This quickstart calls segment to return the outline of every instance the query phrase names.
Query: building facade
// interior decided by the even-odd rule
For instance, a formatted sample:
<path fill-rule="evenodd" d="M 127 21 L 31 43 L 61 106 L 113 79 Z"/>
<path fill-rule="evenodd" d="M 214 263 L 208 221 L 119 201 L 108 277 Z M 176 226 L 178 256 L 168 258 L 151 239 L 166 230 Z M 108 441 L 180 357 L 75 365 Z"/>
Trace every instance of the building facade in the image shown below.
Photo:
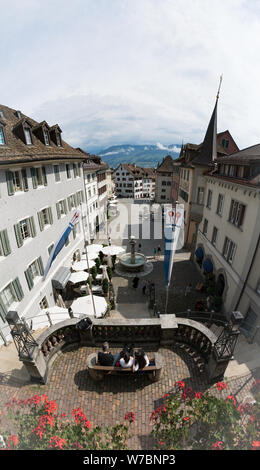
<path fill-rule="evenodd" d="M 158 166 L 156 170 L 155 196 L 155 203 L 170 203 L 174 202 L 172 189 L 173 187 L 173 179 L 174 169 L 174 161 L 170 155 L 167 155 L 163 160 Z"/>
<path fill-rule="evenodd" d="M 241 330 L 250 341 L 260 342 L 260 253 L 259 239 L 260 235 L 260 143 L 226 157 L 217 158 L 216 168 L 203 176 L 204 182 L 204 194 L 205 202 L 202 214 L 202 219 L 199 225 L 195 253 L 195 261 L 203 273 L 213 273 L 215 277 L 215 295 L 222 298 L 222 308 L 228 317 L 233 310 L 239 310 L 244 316 L 244 321 Z"/>
<path fill-rule="evenodd" d="M 6 320 L 6 316 L 9 310 L 17 311 L 20 317 L 31 318 L 39 313 L 40 309 L 53 306 L 56 302 L 56 293 L 52 285 L 52 280 L 60 267 L 70 263 L 74 253 L 83 246 L 84 240 L 81 222 L 76 225 L 63 248 L 54 261 L 44 281 L 42 276 L 53 246 L 62 234 L 75 212 L 85 200 L 82 172 L 82 155 L 61 138 L 61 128 L 57 125 L 50 127 L 45 121 L 38 123 L 20 112 L 5 106 L 0 106 L 1 115 L 0 128 L 0 208 L 1 212 L 0 229 L 0 342 L 10 335 Z"/>

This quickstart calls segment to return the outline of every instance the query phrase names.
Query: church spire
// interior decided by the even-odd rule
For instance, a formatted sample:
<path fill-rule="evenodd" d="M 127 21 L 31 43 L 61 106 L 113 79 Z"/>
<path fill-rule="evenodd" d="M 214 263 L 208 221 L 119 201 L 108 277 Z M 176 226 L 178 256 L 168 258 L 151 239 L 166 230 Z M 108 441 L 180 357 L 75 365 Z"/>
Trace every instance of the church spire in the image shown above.
<path fill-rule="evenodd" d="M 193 161 L 200 164 L 211 165 L 216 160 L 217 156 L 217 108 L 219 96 L 220 89 L 222 81 L 222 74 L 220 77 L 220 81 L 216 97 L 216 100 L 212 115 L 205 135 L 204 140 L 197 157 Z"/>

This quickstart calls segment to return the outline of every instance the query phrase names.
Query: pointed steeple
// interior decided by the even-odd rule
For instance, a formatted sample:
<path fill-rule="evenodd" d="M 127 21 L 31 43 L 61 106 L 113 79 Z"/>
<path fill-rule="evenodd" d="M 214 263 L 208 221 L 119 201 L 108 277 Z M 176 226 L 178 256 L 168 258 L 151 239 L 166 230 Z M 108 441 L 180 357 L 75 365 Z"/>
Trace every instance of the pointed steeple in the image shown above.
<path fill-rule="evenodd" d="M 220 88 L 222 80 L 222 76 L 221 76 L 215 104 L 211 118 L 209 122 L 207 130 L 204 139 L 203 143 L 198 153 L 198 156 L 192 162 L 200 164 L 211 165 L 216 160 L 217 156 L 217 108 Z"/>

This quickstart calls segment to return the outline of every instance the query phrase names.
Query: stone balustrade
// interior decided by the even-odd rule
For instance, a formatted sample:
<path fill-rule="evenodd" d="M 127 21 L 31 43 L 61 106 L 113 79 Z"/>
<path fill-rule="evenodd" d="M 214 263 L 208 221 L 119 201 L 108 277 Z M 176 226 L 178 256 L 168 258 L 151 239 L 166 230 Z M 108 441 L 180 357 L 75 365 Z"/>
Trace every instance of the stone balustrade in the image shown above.
<path fill-rule="evenodd" d="M 49 370 L 58 353 L 73 345 L 78 347 L 87 346 L 100 348 L 104 341 L 109 341 L 111 346 L 121 346 L 126 343 L 134 343 L 136 347 L 146 344 L 152 345 L 156 348 L 167 346 L 176 343 L 189 345 L 193 348 L 208 362 L 211 352 L 212 346 L 217 339 L 213 332 L 201 323 L 185 318 L 178 318 L 174 315 L 166 314 L 158 318 L 144 319 L 131 319 L 127 320 L 121 319 L 114 320 L 108 319 L 94 319 L 91 328 L 87 330 L 82 330 L 75 328 L 79 320 L 75 318 L 65 320 L 55 325 L 53 325 L 40 335 L 37 340 L 38 346 L 35 352 L 33 360 L 23 361 L 31 376 L 32 381 L 46 383 Z M 41 363 L 40 373 L 37 367 L 37 362 Z M 45 371 L 43 371 L 43 361 L 45 364 Z"/>

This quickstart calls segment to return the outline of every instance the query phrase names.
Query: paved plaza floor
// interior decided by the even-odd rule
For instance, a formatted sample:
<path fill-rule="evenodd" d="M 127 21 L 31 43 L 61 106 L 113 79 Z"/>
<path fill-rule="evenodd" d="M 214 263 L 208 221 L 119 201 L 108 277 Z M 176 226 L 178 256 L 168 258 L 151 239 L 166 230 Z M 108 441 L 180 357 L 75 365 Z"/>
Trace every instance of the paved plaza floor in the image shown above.
<path fill-rule="evenodd" d="M 46 385 L 25 385 L 21 386 L 7 377 L 0 377 L 0 403 L 2 426 L 7 426 L 6 415 L 7 411 L 6 406 L 7 401 L 14 397 L 18 399 L 24 399 L 37 394 L 47 394 L 50 399 L 56 400 L 60 412 L 67 413 L 68 417 L 72 417 L 71 413 L 74 408 L 81 407 L 89 420 L 94 425 L 113 425 L 117 423 L 123 423 L 125 414 L 131 411 L 135 413 L 136 420 L 132 427 L 133 435 L 129 443 L 129 448 L 133 450 L 149 450 L 153 448 L 154 442 L 151 433 L 152 427 L 149 420 L 152 411 L 162 403 L 162 396 L 166 393 L 170 393 L 174 388 L 175 381 L 182 380 L 195 391 L 205 391 L 209 388 L 215 395 L 220 396 L 215 385 L 208 387 L 203 367 L 203 362 L 200 357 L 187 347 L 173 345 L 166 348 L 160 348 L 159 353 L 164 357 L 165 365 L 160 381 L 152 384 L 147 377 L 142 375 L 131 375 L 126 377 L 110 376 L 105 377 L 103 381 L 98 383 L 93 381 L 86 370 L 86 359 L 89 354 L 96 351 L 92 348 L 84 347 L 69 350 L 61 354 L 56 360 L 53 365 Z M 233 394 L 240 404 L 249 394 L 254 377 L 251 373 L 246 376 L 227 381 L 228 385 L 228 394 Z M 153 357 L 153 347 L 147 350 L 148 356 Z M 112 349 L 113 354 L 119 349 Z"/>
<path fill-rule="evenodd" d="M 172 344 L 159 350 L 164 359 L 165 363 L 162 376 L 158 383 L 151 383 L 145 375 L 132 375 L 125 377 L 111 376 L 105 377 L 102 382 L 95 383 L 91 378 L 86 370 L 86 359 L 89 354 L 97 351 L 93 348 L 84 347 L 67 350 L 61 353 L 54 362 L 50 371 L 47 385 L 33 385 L 21 379 L 22 374 L 15 375 L 0 369 L 0 419 L 2 428 L 7 426 L 6 414 L 7 410 L 6 403 L 12 398 L 24 399 L 36 394 L 46 393 L 50 399 L 54 399 L 58 402 L 60 412 L 66 413 L 70 416 L 74 408 L 81 407 L 90 421 L 94 425 L 112 425 L 123 422 L 125 414 L 131 411 L 136 414 L 136 420 L 132 427 L 133 435 L 129 443 L 130 449 L 152 449 L 154 444 L 151 434 L 152 427 L 149 420 L 152 411 L 159 406 L 161 398 L 165 393 L 169 393 L 173 390 L 175 381 L 182 380 L 196 391 L 203 391 L 209 388 L 212 393 L 219 394 L 215 386 L 209 386 L 206 379 L 203 360 L 193 351 L 184 345 Z M 194 302 L 200 295 L 195 291 L 195 286 L 200 279 L 200 275 L 190 259 L 189 253 L 184 250 L 176 253 L 172 276 L 167 313 L 174 313 L 184 311 L 188 308 L 193 309 Z M 133 289 L 131 279 L 114 275 L 113 280 L 116 296 L 116 308 L 111 314 L 111 318 L 150 318 L 154 313 L 148 309 L 147 297 L 142 293 L 142 278 L 137 290 Z M 137 239 L 137 243 L 143 244 L 141 250 L 153 264 L 153 272 L 146 277 L 154 282 L 155 286 L 156 300 L 162 310 L 165 303 L 165 289 L 163 259 L 163 245 L 161 257 L 154 258 L 153 249 L 159 242 L 152 239 L 142 240 Z M 250 394 L 250 388 L 260 369 L 225 380 L 228 384 L 228 394 L 233 394 L 239 403 L 246 399 Z M 192 282 L 192 293 L 185 298 L 185 288 L 188 282 Z M 129 238 L 122 239 L 122 244 L 129 252 Z M 147 352 L 151 358 L 156 349 L 151 344 Z M 120 351 L 117 349 L 112 349 L 113 353 Z"/>

